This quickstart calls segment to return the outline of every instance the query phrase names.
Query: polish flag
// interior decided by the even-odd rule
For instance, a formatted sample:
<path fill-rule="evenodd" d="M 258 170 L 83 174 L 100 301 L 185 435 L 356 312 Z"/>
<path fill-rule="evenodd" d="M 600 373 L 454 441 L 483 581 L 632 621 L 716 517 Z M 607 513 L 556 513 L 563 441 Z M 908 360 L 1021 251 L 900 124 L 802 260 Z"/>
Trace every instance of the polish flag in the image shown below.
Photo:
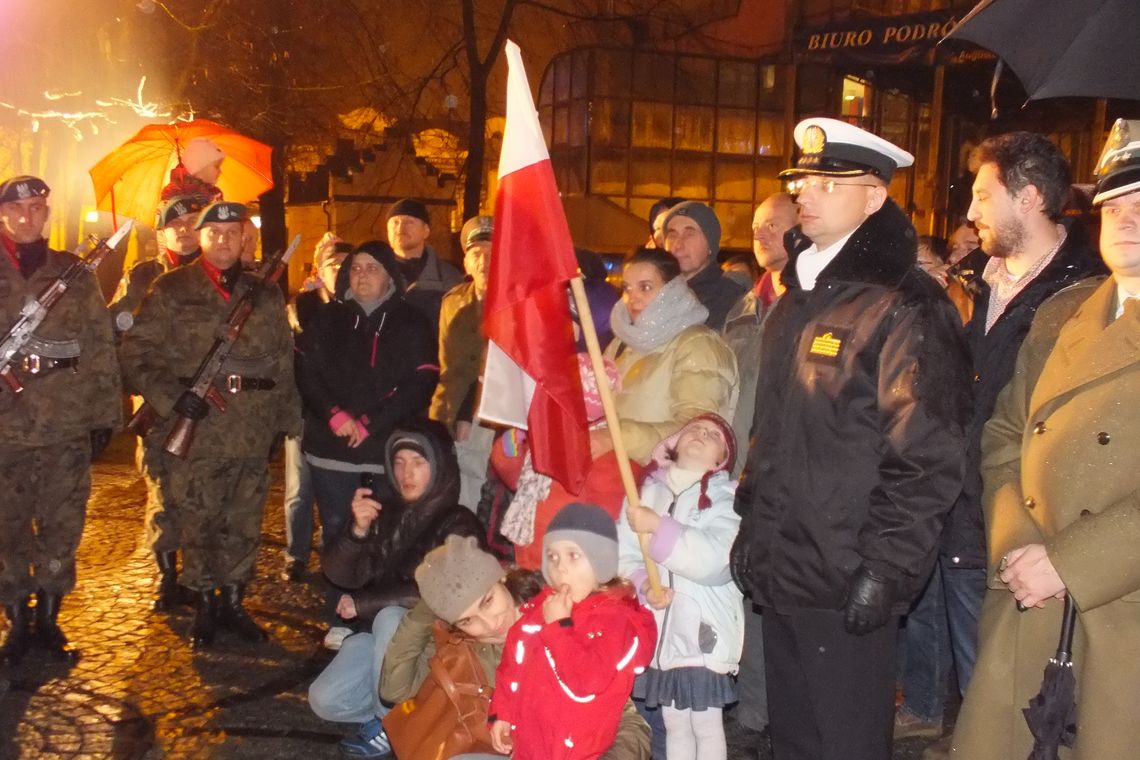
<path fill-rule="evenodd" d="M 505 133 L 503 137 L 488 288 L 485 299 L 483 325 L 489 343 L 478 416 L 487 421 L 527 430 L 534 470 L 552 477 L 574 494 L 580 489 L 590 463 L 589 437 L 569 305 L 568 281 L 577 276 L 577 263 L 565 215 L 518 46 L 509 40 L 504 47 L 509 66 Z"/>

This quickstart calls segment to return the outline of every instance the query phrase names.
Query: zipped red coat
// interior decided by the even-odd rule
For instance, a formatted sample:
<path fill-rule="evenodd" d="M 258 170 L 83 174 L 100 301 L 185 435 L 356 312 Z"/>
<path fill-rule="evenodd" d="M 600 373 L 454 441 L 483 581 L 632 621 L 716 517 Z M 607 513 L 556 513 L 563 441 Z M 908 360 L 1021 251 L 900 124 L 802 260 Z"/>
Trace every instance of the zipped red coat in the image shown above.
<path fill-rule="evenodd" d="M 646 669 L 656 647 L 657 627 L 651 612 L 639 603 L 631 587 L 626 585 L 593 594 L 573 607 L 571 617 L 545 624 L 542 605 L 553 591 L 548 587 L 521 608 L 521 617 L 508 634 L 496 677 L 496 688 L 491 703 L 489 721 L 504 720 L 512 724 L 513 760 L 586 760 L 600 757 L 613 743 L 622 710 L 631 693 L 634 677 Z"/>

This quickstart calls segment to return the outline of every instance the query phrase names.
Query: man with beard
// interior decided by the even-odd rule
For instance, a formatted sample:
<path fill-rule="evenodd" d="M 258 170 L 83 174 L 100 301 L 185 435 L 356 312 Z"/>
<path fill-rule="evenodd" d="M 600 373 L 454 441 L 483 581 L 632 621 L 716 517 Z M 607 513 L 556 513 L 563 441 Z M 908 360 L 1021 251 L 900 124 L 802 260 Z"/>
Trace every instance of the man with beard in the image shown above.
<path fill-rule="evenodd" d="M 1014 760 L 1039 755 L 1024 708 L 1042 687 L 1042 669 L 1057 652 L 1064 611 L 1070 602 L 1077 616 L 1071 651 L 1075 693 L 1068 719 L 1077 731 L 1061 758 L 1112 760 L 1135 757 L 1140 735 L 1135 696 L 1140 678 L 1140 659 L 1135 652 L 1140 633 L 1140 410 L 1140 232 L 1140 121 L 1117 121 L 1098 164 L 1095 204 L 1101 211 L 1100 252 L 1112 277 L 1086 280 L 1061 291 L 1041 305 L 1021 346 L 1009 384 L 1001 391 L 983 435 L 984 508 L 988 543 L 987 588 L 981 616 L 977 669 L 957 721 L 951 756 L 973 760 Z"/>
<path fill-rule="evenodd" d="M 783 760 L 887 760 L 891 755 L 897 622 L 927 581 L 935 561 L 943 517 L 960 491 L 965 425 L 969 410 L 968 358 L 957 314 L 933 280 L 916 267 L 916 234 L 907 217 L 889 197 L 888 185 L 896 169 L 913 164 L 911 154 L 876 136 L 839 120 L 813 117 L 798 124 L 793 135 L 802 152 L 796 167 L 783 173 L 798 204 L 800 224 L 784 237 L 790 259 L 780 278 L 786 289 L 764 322 L 752 444 L 735 504 L 743 519 L 732 552 L 732 575 L 761 611 L 773 755 Z"/>
<path fill-rule="evenodd" d="M 1078 220 L 1060 219 L 1071 181 L 1069 164 L 1059 148 L 1041 134 L 1015 132 L 986 139 L 973 153 L 979 165 L 967 218 L 976 225 L 981 247 L 988 258 L 978 285 L 980 290 L 971 320 L 966 329 L 973 356 L 975 402 L 968 429 L 966 471 L 962 492 L 946 520 L 939 564 L 941 568 L 907 622 L 908 659 L 938 657 L 936 638 L 945 638 L 942 627 L 947 624 L 960 691 L 964 694 L 971 679 L 977 654 L 977 631 L 986 578 L 986 548 L 982 506 L 981 448 L 983 427 L 993 413 L 998 394 L 1012 378 L 1018 350 L 1040 305 L 1053 294 L 1087 276 L 1105 271 Z M 902 676 L 905 699 L 896 722 L 896 735 L 918 735 L 920 723 L 935 725 L 940 734 L 942 717 L 942 679 L 927 666 L 928 678 Z"/>
<path fill-rule="evenodd" d="M 0 664 L 12 665 L 20 661 L 34 642 L 56 659 L 72 661 L 78 656 L 56 622 L 62 600 L 76 585 L 76 552 L 82 535 L 91 482 L 90 463 L 121 421 L 120 384 L 109 316 L 95 277 L 84 270 L 44 319 L 9 366 L 24 388 L 18 395 L 0 382 L 0 573 L 0 598 L 10 625 L 0 653 Z M 7 331 L 16 321 L 28 300 L 35 298 L 77 261 L 73 254 L 52 250 L 42 232 L 50 214 L 48 186 L 39 178 L 21 175 L 0 184 L 0 331 Z M 30 599 L 36 595 L 33 641 Z"/>

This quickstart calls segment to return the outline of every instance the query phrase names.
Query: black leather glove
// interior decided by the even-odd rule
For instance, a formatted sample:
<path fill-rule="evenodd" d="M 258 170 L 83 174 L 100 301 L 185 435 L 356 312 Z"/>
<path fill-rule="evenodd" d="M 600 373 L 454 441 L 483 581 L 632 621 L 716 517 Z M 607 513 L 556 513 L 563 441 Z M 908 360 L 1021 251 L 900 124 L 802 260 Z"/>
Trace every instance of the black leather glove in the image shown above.
<path fill-rule="evenodd" d="M 90 431 L 91 459 L 93 462 L 97 460 L 107 447 L 113 435 L 113 428 L 98 428 Z"/>
<path fill-rule="evenodd" d="M 865 567 L 861 567 L 851 581 L 845 605 L 844 622 L 847 632 L 856 635 L 865 635 L 885 625 L 891 619 L 891 609 L 895 600 L 896 589 L 894 581 L 876 574 Z"/>
<path fill-rule="evenodd" d="M 174 412 L 185 418 L 197 421 L 204 419 L 207 415 L 209 410 L 209 406 L 207 402 L 190 391 L 184 391 L 175 404 L 173 408 Z"/>

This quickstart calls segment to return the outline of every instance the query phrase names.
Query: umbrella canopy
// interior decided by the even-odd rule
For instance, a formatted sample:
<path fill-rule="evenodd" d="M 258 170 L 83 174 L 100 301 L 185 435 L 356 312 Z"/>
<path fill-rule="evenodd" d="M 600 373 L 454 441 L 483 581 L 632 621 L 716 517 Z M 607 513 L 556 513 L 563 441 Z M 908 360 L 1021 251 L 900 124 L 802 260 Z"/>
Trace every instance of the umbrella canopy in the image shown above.
<path fill-rule="evenodd" d="M 89 172 L 93 181 L 97 208 L 135 219 L 148 224 L 152 223 L 162 189 L 169 181 L 170 173 L 191 146 L 215 148 L 225 154 L 218 186 L 227 200 L 243 203 L 252 201 L 272 187 L 270 147 L 213 122 L 200 119 L 188 122 L 146 126 L 133 137 L 99 161 Z"/>
<path fill-rule="evenodd" d="M 1061 634 L 1057 653 L 1045 667 L 1041 690 L 1022 711 L 1035 741 L 1034 746 L 1028 760 L 1058 760 L 1060 746 L 1073 747 L 1076 737 L 1075 677 L 1072 670 L 1072 648 L 1076 617 L 1076 607 L 1068 594 L 1065 599 Z"/>
<path fill-rule="evenodd" d="M 1031 100 L 1068 96 L 1114 98 L 1140 100 L 1140 57 L 1136 53 L 1137 41 L 1140 37 L 1140 2 L 1132 0 L 983 0 L 943 39 L 968 41 L 988 49 L 998 55 L 1016 74 Z"/>

